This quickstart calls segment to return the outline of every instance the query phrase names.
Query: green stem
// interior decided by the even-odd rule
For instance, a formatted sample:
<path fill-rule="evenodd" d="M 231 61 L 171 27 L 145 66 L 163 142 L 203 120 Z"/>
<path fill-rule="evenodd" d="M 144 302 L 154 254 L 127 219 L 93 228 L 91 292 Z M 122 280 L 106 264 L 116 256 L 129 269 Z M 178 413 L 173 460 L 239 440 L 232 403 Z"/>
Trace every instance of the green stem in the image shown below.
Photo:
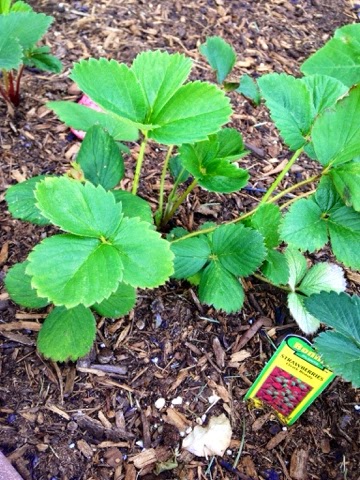
<path fill-rule="evenodd" d="M 267 278 L 259 274 L 255 273 L 253 273 L 252 276 L 263 282 L 267 283 L 275 287 L 283 290 L 287 292 L 291 292 L 292 290 L 288 287 L 287 286 L 274 284 L 272 281 Z"/>
<path fill-rule="evenodd" d="M 136 195 L 139 184 L 141 170 L 144 158 L 145 151 L 148 141 L 147 132 L 144 133 L 144 138 L 140 146 L 140 149 L 137 160 L 135 172 L 133 185 L 132 188 L 132 192 L 135 196 Z"/>
<path fill-rule="evenodd" d="M 297 196 L 285 203 L 280 206 L 281 211 L 282 210 L 286 208 L 290 205 L 295 201 L 302 198 L 305 198 L 315 193 L 316 190 L 310 190 L 312 191 L 305 192 Z"/>
<path fill-rule="evenodd" d="M 160 183 L 159 202 L 159 209 L 158 207 L 159 214 L 159 218 L 161 219 L 163 215 L 164 194 L 164 191 L 165 179 L 168 167 L 169 162 L 174 146 L 175 145 L 170 145 L 167 152 L 162 171 Z"/>
<path fill-rule="evenodd" d="M 172 206 L 172 207 L 169 212 L 165 215 L 162 224 L 164 225 L 170 220 L 178 208 L 186 198 L 191 191 L 196 187 L 198 182 L 195 178 L 188 187 L 177 199 Z"/>
<path fill-rule="evenodd" d="M 303 147 L 302 147 L 295 151 L 295 152 L 284 168 L 277 177 L 272 184 L 261 200 L 260 204 L 266 203 L 269 198 L 291 168 L 298 158 L 303 151 Z"/>
<path fill-rule="evenodd" d="M 224 225 L 235 224 L 251 216 L 258 210 L 262 203 L 260 202 L 257 206 L 250 211 L 241 215 L 233 220 L 225 222 L 219 225 L 205 229 L 201 230 L 197 230 L 172 241 L 174 243 L 196 236 L 213 232 L 217 228 Z M 290 192 L 298 188 L 314 181 L 321 178 L 321 174 L 310 177 L 286 189 L 270 199 L 268 203 L 273 203 L 281 198 Z M 308 196 L 314 192 L 312 190 L 311 192 L 307 192 L 296 197 L 279 208 L 283 208 L 299 198 Z"/>
<path fill-rule="evenodd" d="M 273 203 L 287 194 L 292 192 L 294 190 L 309 183 L 311 183 L 321 178 L 322 174 L 317 174 L 296 184 L 289 187 L 273 197 L 268 201 L 272 203 Z"/>

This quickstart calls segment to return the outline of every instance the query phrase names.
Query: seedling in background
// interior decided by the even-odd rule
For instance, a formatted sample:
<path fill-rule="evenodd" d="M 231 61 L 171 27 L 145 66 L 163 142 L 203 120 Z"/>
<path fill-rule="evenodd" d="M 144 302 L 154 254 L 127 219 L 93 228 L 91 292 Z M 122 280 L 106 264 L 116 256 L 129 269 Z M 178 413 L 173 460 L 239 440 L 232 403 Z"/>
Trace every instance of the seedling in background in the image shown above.
<path fill-rule="evenodd" d="M 25 66 L 34 67 L 40 70 L 49 71 L 56 73 L 60 72 L 62 68 L 61 62 L 57 58 L 50 54 L 50 48 L 47 46 L 36 46 L 37 42 L 42 38 L 52 23 L 53 18 L 44 14 L 34 12 L 31 6 L 22 1 L 0 0 L 0 69 L 2 76 L 0 87 L 0 94 L 6 102 L 9 112 L 13 112 L 13 107 L 17 107 L 20 103 L 20 84 Z"/>
<path fill-rule="evenodd" d="M 131 67 L 112 60 L 83 60 L 74 66 L 71 77 L 79 87 L 102 111 L 97 111 L 69 102 L 49 102 L 50 106 L 68 126 L 88 132 L 75 163 L 69 174 L 72 178 L 42 178 L 29 180 L 8 190 L 6 197 L 11 213 L 17 218 L 38 223 L 52 223 L 68 233 L 46 239 L 33 250 L 23 268 L 32 294 L 55 304 L 61 318 L 73 309 L 85 308 L 90 325 L 89 308 L 111 317 L 124 313 L 121 296 L 134 299 L 126 307 L 134 305 L 135 296 L 116 288 L 153 288 L 171 278 L 186 279 L 199 286 L 200 300 L 230 313 L 241 309 L 245 294 L 241 279 L 251 274 L 288 292 L 290 310 L 305 333 L 313 333 L 323 320 L 307 310 L 306 297 L 322 290 L 340 292 L 346 287 L 341 268 L 328 263 L 319 263 L 307 270 L 305 259 L 299 251 L 315 252 L 329 242 L 337 260 L 354 269 L 360 269 L 360 203 L 360 125 L 360 73 L 358 60 L 360 53 L 360 25 L 351 25 L 338 30 L 334 36 L 350 45 L 347 58 L 327 53 L 327 45 L 301 66 L 306 77 L 298 78 L 283 74 L 271 74 L 261 77 L 256 84 L 284 141 L 293 153 L 287 164 L 254 208 L 221 225 L 207 224 L 192 232 L 176 228 L 163 240 L 155 230 L 149 205 L 137 195 L 147 146 L 151 142 L 167 149 L 163 165 L 159 168 L 160 192 L 154 221 L 160 231 L 172 219 L 182 202 L 195 187 L 218 193 L 234 193 L 245 187 L 250 174 L 240 166 L 242 157 L 248 153 L 240 133 L 231 128 L 221 128 L 230 120 L 231 108 L 224 91 L 206 82 L 187 82 L 192 62 L 183 55 L 156 51 L 138 54 Z M 210 59 L 222 83 L 231 72 L 235 57 L 222 41 L 208 39 L 202 50 Z M 125 172 L 119 142 L 134 141 L 140 140 L 131 194 L 117 189 Z M 300 156 L 305 153 L 315 162 L 316 174 L 280 191 L 281 182 Z M 54 359 L 76 358 L 80 354 L 68 348 L 55 353 L 48 337 L 40 335 L 40 351 Z M 21 296 L 11 279 L 16 272 L 10 270 L 7 279 L 8 290 L 15 300 Z M 174 181 L 173 188 L 165 199 L 165 179 L 170 171 Z M 328 63 L 329 75 L 314 74 L 316 61 L 323 70 Z M 331 76 L 334 62 L 338 62 L 336 76 Z M 221 55 L 210 52 L 221 44 Z M 317 186 L 312 190 L 303 191 L 305 185 Z M 297 189 L 301 193 L 287 200 Z M 58 257 L 61 253 L 61 264 L 58 268 Z M 283 242 L 289 245 L 284 252 Z"/>

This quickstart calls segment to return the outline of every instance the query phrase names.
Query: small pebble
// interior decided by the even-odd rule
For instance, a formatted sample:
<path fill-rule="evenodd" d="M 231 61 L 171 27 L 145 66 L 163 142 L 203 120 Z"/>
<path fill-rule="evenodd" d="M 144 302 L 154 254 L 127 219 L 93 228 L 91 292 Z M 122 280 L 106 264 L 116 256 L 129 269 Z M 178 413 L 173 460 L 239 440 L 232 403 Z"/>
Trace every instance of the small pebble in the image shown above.
<path fill-rule="evenodd" d="M 229 449 L 226 451 L 227 455 L 232 455 L 232 450 Z"/>
<path fill-rule="evenodd" d="M 165 398 L 163 398 L 161 397 L 156 400 L 154 404 L 157 409 L 160 410 L 165 406 L 166 402 Z"/>
<path fill-rule="evenodd" d="M 355 405 L 354 408 L 356 411 L 360 411 L 360 405 Z"/>
<path fill-rule="evenodd" d="M 196 423 L 201 426 L 203 423 L 202 419 L 199 417 L 196 418 Z"/>
<path fill-rule="evenodd" d="M 172 399 L 171 403 L 174 405 L 181 405 L 183 401 L 182 397 L 179 396 L 177 397 L 173 399 Z"/>
<path fill-rule="evenodd" d="M 151 359 L 152 363 L 157 364 L 159 362 L 159 358 L 157 357 L 155 357 Z"/>
<path fill-rule="evenodd" d="M 214 394 L 215 395 L 212 395 L 209 397 L 208 398 L 209 403 L 212 404 L 213 404 L 220 400 L 220 397 Z"/>
<path fill-rule="evenodd" d="M 143 446 L 143 441 L 141 440 L 139 440 L 135 442 L 136 445 L 142 448 L 143 448 L 144 444 Z"/>

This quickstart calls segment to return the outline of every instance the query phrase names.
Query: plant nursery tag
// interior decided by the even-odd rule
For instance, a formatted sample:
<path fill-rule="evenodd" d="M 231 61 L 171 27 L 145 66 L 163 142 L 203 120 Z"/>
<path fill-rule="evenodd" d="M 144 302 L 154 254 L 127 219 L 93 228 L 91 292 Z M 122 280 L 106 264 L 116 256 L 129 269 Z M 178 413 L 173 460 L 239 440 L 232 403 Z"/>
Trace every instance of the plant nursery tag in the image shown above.
<path fill-rule="evenodd" d="M 298 336 L 290 335 L 283 340 L 277 350 L 266 365 L 253 385 L 245 396 L 245 400 L 250 399 L 256 408 L 265 404 L 271 406 L 276 412 L 282 422 L 289 425 L 293 424 L 334 378 L 335 374 L 324 366 L 320 357 L 308 341 Z"/>

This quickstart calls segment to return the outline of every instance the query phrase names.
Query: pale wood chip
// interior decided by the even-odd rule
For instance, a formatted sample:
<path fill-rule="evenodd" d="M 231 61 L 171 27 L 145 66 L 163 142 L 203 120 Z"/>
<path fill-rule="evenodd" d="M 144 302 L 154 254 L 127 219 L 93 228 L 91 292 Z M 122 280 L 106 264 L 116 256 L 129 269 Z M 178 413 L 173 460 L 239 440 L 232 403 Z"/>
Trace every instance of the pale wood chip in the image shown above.
<path fill-rule="evenodd" d="M 94 453 L 92 448 L 91 447 L 85 440 L 81 439 L 80 440 L 76 442 L 77 447 L 80 452 L 82 453 L 85 458 L 90 459 L 91 459 Z"/>
<path fill-rule="evenodd" d="M 294 480 L 306 480 L 307 476 L 308 454 L 309 453 L 307 450 L 299 449 L 295 449 L 291 457 L 290 468 L 290 477 Z"/>
<path fill-rule="evenodd" d="M 213 340 L 212 345 L 215 355 L 217 365 L 222 369 L 225 365 L 225 361 L 226 353 L 221 344 L 219 339 L 216 336 Z"/>
<path fill-rule="evenodd" d="M 71 417 L 64 411 L 55 405 L 47 404 L 45 407 L 46 409 L 51 411 L 56 414 L 62 417 L 68 421 L 70 421 Z"/>
<path fill-rule="evenodd" d="M 156 462 L 157 458 L 155 449 L 151 448 L 146 450 L 131 458 L 129 460 L 133 462 L 135 467 L 138 469 L 141 469 Z"/>
<path fill-rule="evenodd" d="M 175 381 L 171 386 L 168 391 L 169 392 L 175 391 L 177 387 L 187 378 L 189 374 L 188 369 L 185 369 L 180 371 Z"/>
<path fill-rule="evenodd" d="M 187 428 L 191 425 L 191 422 L 181 413 L 174 408 L 167 408 L 166 413 L 166 414 L 162 416 L 162 417 L 165 422 L 174 426 L 180 431 L 178 432 L 185 432 Z"/>
<path fill-rule="evenodd" d="M 105 428 L 111 429 L 113 425 L 111 423 L 106 417 L 102 411 L 100 410 L 98 413 L 98 417 L 101 422 Z"/>
<path fill-rule="evenodd" d="M 9 243 L 7 240 L 2 246 L 0 252 L 0 265 L 4 264 L 7 260 L 8 259 Z"/>
<path fill-rule="evenodd" d="M 34 331 L 39 331 L 41 327 L 41 324 L 34 322 L 18 321 L 20 322 L 14 322 L 2 324 L 0 324 L 0 331 L 8 331 L 26 329 Z"/>
<path fill-rule="evenodd" d="M 269 412 L 265 414 L 256 419 L 252 425 L 251 428 L 253 432 L 257 432 L 257 431 L 261 430 L 264 425 L 269 419 L 272 414 L 273 413 Z"/>
<path fill-rule="evenodd" d="M 17 342 L 24 345 L 31 346 L 35 345 L 35 340 L 30 338 L 27 336 L 19 333 L 5 332 L 4 331 L 0 333 L 6 338 L 12 341 Z"/>
<path fill-rule="evenodd" d="M 230 358 L 230 362 L 228 364 L 229 367 L 233 368 L 237 368 L 240 364 L 243 361 L 251 356 L 251 352 L 250 352 L 246 350 L 241 350 L 237 352 L 235 352 L 233 353 Z"/>
<path fill-rule="evenodd" d="M 271 450 L 281 443 L 281 442 L 285 440 L 289 433 L 288 431 L 283 431 L 283 430 L 278 433 L 267 443 L 266 448 L 267 450 Z"/>

